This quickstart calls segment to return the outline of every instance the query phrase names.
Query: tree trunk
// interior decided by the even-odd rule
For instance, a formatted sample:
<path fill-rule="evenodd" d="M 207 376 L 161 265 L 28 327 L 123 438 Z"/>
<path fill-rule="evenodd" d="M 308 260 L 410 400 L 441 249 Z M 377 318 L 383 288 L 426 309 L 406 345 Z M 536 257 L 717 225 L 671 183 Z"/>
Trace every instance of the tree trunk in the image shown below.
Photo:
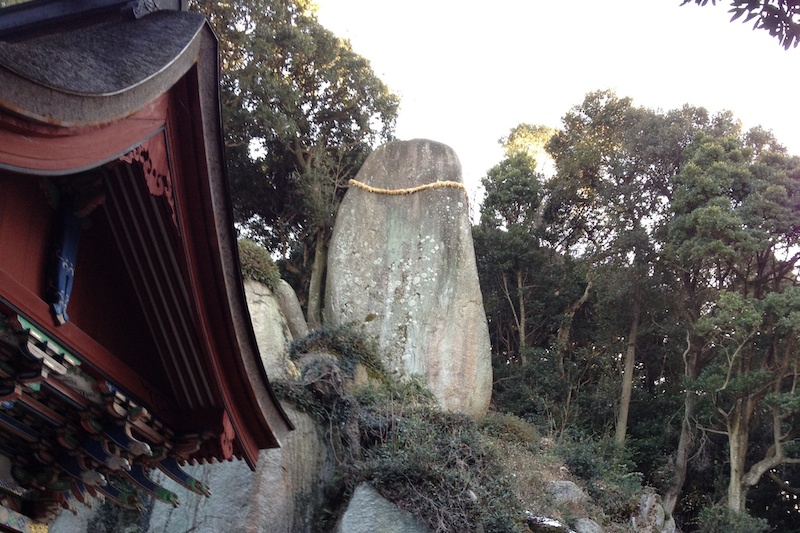
<path fill-rule="evenodd" d="M 747 446 L 747 435 L 742 434 L 742 425 L 741 414 L 738 407 L 735 413 L 732 413 L 728 423 L 729 462 L 730 460 L 729 473 L 730 476 L 727 494 L 727 507 L 731 510 L 738 512 L 744 511 L 745 505 L 745 496 L 742 481 L 744 474 L 745 458 Z M 736 402 L 741 404 L 741 399 Z"/>
<path fill-rule="evenodd" d="M 749 486 L 745 481 L 746 472 L 745 467 L 749 444 L 749 432 L 753 413 L 756 402 L 753 395 L 737 400 L 726 421 L 729 448 L 730 474 L 727 499 L 727 505 L 729 509 L 738 512 L 743 512 L 746 508 L 746 498 Z"/>
<path fill-rule="evenodd" d="M 686 391 L 684 401 L 684 414 L 675 458 L 673 482 L 667 490 L 663 500 L 663 506 L 667 515 L 672 516 L 685 481 L 687 471 L 688 461 L 694 438 L 694 433 L 691 421 L 693 417 L 696 400 L 696 394 L 692 391 Z"/>
<path fill-rule="evenodd" d="M 565 376 L 564 354 L 568 351 L 571 334 L 572 323 L 575 314 L 589 299 L 594 284 L 589 280 L 582 296 L 576 301 L 571 303 L 564 313 L 564 317 L 557 333 L 557 343 L 558 364 L 561 377 Z"/>
<path fill-rule="evenodd" d="M 326 272 L 328 247 L 327 238 L 327 231 L 323 228 L 318 228 L 316 237 L 314 258 L 312 266 L 311 276 L 309 287 L 307 314 L 307 321 L 309 330 L 317 329 L 322 326 L 322 320 L 321 313 L 323 298 L 322 292 L 323 288 L 323 282 Z"/>
<path fill-rule="evenodd" d="M 694 429 L 692 423 L 697 398 L 696 394 L 691 388 L 691 382 L 697 378 L 699 355 L 693 349 L 689 332 L 687 332 L 687 347 L 683 355 L 685 367 L 685 375 L 689 382 L 684 399 L 684 413 L 675 459 L 673 481 L 663 497 L 663 506 L 667 516 L 672 516 L 685 481 L 688 463 L 694 438 Z"/>
<path fill-rule="evenodd" d="M 516 273 L 517 281 L 517 291 L 519 310 L 519 347 L 520 359 L 523 364 L 527 362 L 524 353 L 527 343 L 526 318 L 526 313 L 524 293 L 523 273 L 521 269 L 518 269 Z"/>
<path fill-rule="evenodd" d="M 641 291 L 638 289 L 634 295 L 633 308 L 633 316 L 630 328 L 625 357 L 619 411 L 616 427 L 615 442 L 620 446 L 624 446 L 627 429 L 627 424 L 632 391 L 633 379 L 635 363 L 636 350 L 639 328 L 641 324 Z"/>
<path fill-rule="evenodd" d="M 501 272 L 502 286 L 504 295 L 511 309 L 517 331 L 518 346 L 516 352 L 521 359 L 522 350 L 523 346 L 521 342 L 522 337 L 522 333 L 524 330 L 524 315 L 520 316 L 517 311 L 514 301 L 512 298 L 508 285 L 508 277 L 506 272 Z M 521 273 L 518 269 L 517 274 L 517 282 L 519 286 L 521 277 Z M 524 312 L 524 306 L 520 310 Z M 518 304 L 521 302 L 518 299 Z"/>

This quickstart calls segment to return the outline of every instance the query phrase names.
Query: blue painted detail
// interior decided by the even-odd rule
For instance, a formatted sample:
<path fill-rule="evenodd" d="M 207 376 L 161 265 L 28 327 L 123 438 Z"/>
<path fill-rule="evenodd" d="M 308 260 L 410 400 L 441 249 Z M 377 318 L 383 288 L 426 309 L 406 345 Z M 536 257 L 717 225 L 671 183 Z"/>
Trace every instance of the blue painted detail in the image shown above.
<path fill-rule="evenodd" d="M 209 497 L 211 496 L 210 488 L 202 482 L 191 476 L 183 470 L 175 457 L 168 457 L 155 464 L 159 469 L 169 477 L 185 488 L 193 492 Z"/>
<path fill-rule="evenodd" d="M 176 507 L 179 503 L 177 494 L 169 490 L 154 482 L 148 477 L 146 472 L 141 464 L 134 464 L 127 473 L 128 477 L 141 488 L 156 498 L 164 502 L 169 503 Z"/>
<path fill-rule="evenodd" d="M 81 221 L 71 210 L 61 209 L 60 214 L 60 232 L 55 262 L 55 284 L 54 299 L 52 305 L 57 321 L 61 324 L 66 323 L 69 319 L 67 312 L 67 308 L 72 291 L 78 247 L 81 229 Z"/>

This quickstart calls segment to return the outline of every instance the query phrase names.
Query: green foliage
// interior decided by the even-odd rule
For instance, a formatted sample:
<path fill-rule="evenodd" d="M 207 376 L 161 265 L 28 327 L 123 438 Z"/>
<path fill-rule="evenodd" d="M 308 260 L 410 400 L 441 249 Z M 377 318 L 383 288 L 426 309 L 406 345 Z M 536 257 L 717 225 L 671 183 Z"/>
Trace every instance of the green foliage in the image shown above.
<path fill-rule="evenodd" d="M 731 0 L 729 13 L 733 14 L 731 21 L 744 17 L 743 23 L 755 19 L 753 29 L 762 29 L 768 31 L 771 36 L 778 38 L 782 46 L 787 50 L 792 46 L 796 47 L 800 41 L 800 4 L 795 0 Z M 709 0 L 693 0 L 697 5 L 706 5 Z M 683 0 L 682 5 L 693 2 L 691 0 Z M 711 0 L 712 5 L 716 5 L 716 0 Z"/>
<path fill-rule="evenodd" d="M 571 473 L 585 480 L 588 492 L 593 499 L 613 521 L 623 522 L 638 511 L 639 499 L 642 489 L 642 474 L 631 470 L 631 462 L 626 456 L 625 451 L 613 444 L 610 440 L 604 439 L 598 440 L 590 438 L 567 438 L 559 443 L 558 450 Z"/>
<path fill-rule="evenodd" d="M 503 146 L 506 157 L 509 157 L 517 153 L 525 153 L 540 165 L 545 158 L 549 157 L 546 153 L 545 147 L 555 133 L 554 129 L 546 126 L 522 123 L 512 128 L 508 136 L 503 137 L 499 142 Z"/>
<path fill-rule="evenodd" d="M 254 242 L 248 239 L 240 239 L 238 242 L 239 256 L 243 278 L 250 279 L 263 283 L 272 290 L 275 290 L 280 280 L 280 273 L 277 266 L 270 256 L 268 251 Z"/>
<path fill-rule="evenodd" d="M 227 2 L 196 0 L 191 5 L 207 17 L 220 41 L 222 118 L 224 124 L 228 173 L 230 178 L 235 220 L 248 236 L 284 257 L 284 273 L 290 275 L 301 302 L 308 304 L 308 322 L 316 328 L 322 303 L 327 247 L 338 206 L 352 178 L 376 143 L 392 139 L 399 101 L 373 71 L 369 61 L 354 52 L 349 42 L 337 37 L 318 23 L 310 0 L 235 0 Z"/>
<path fill-rule="evenodd" d="M 324 405 L 303 383 L 292 380 L 272 379 L 270 384 L 277 397 L 282 401 L 286 401 L 298 408 L 302 411 L 321 421 L 329 420 L 330 416 L 329 406 Z"/>
<path fill-rule="evenodd" d="M 483 178 L 482 183 L 486 191 L 481 211 L 481 225 L 492 227 L 500 226 L 509 230 L 516 227 L 530 232 L 535 229 L 537 222 L 537 212 L 541 199 L 541 184 L 542 176 L 535 172 L 535 160 L 525 152 L 514 152 L 487 172 L 487 176 Z"/>
<path fill-rule="evenodd" d="M 515 415 L 499 412 L 489 412 L 479 423 L 479 429 L 483 432 L 497 439 L 501 439 L 510 442 L 514 442 L 531 447 L 537 445 L 541 438 L 538 430 L 534 425 Z"/>
<path fill-rule="evenodd" d="M 554 351 L 546 351 L 538 348 L 525 351 L 528 362 L 521 364 L 500 364 L 494 366 L 494 383 L 492 396 L 494 404 L 499 411 L 514 415 L 532 423 L 546 432 L 550 432 L 561 423 L 559 408 L 565 400 L 566 383 L 559 373 Z"/>
<path fill-rule="evenodd" d="M 723 506 L 711 506 L 705 508 L 700 511 L 698 519 L 698 533 L 754 533 L 765 532 L 769 530 L 769 526 L 766 520 L 754 517 L 744 512 L 735 512 Z"/>
<path fill-rule="evenodd" d="M 433 408 L 437 403 L 432 393 L 428 390 L 421 377 L 414 375 L 400 380 L 392 378 L 382 380 L 379 384 L 366 386 L 353 391 L 356 401 L 367 410 L 373 410 L 381 412 L 390 411 L 401 405 L 403 409 Z"/>

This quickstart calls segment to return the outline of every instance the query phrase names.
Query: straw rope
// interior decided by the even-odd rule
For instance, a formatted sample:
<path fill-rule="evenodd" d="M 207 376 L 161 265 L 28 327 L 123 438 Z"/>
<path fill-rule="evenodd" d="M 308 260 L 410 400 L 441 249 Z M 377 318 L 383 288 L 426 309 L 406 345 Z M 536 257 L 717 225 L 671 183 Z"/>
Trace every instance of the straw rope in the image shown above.
<path fill-rule="evenodd" d="M 450 188 L 459 189 L 463 191 L 468 202 L 468 194 L 465 186 L 461 183 L 454 181 L 438 181 L 414 187 L 401 189 L 388 189 L 373 187 L 354 179 L 350 179 L 348 184 L 372 193 L 390 195 L 409 195 L 426 190 L 446 188 Z"/>

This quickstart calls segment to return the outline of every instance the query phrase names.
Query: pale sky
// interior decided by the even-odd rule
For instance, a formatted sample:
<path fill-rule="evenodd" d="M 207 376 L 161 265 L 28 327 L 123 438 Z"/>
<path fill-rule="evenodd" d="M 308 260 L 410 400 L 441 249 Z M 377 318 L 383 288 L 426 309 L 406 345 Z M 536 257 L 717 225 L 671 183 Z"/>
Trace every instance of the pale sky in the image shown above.
<path fill-rule="evenodd" d="M 711 112 L 729 109 L 748 127 L 759 125 L 771 130 L 792 153 L 800 155 L 800 48 L 786 50 L 764 30 L 752 31 L 752 23 L 729 22 L 728 0 L 717 1 L 717 6 L 680 5 L 681 0 L 498 0 L 475 2 L 464 0 L 317 0 L 319 21 L 337 35 L 350 40 L 355 51 L 370 60 L 374 70 L 401 99 L 396 134 L 399 139 L 428 138 L 450 145 L 459 156 L 468 188 L 474 192 L 485 172 L 503 158 L 498 140 L 517 124 L 524 122 L 559 127 L 561 117 L 590 91 L 605 89 L 633 98 L 634 104 L 657 109 L 674 109 L 686 103 L 707 108 Z"/>

